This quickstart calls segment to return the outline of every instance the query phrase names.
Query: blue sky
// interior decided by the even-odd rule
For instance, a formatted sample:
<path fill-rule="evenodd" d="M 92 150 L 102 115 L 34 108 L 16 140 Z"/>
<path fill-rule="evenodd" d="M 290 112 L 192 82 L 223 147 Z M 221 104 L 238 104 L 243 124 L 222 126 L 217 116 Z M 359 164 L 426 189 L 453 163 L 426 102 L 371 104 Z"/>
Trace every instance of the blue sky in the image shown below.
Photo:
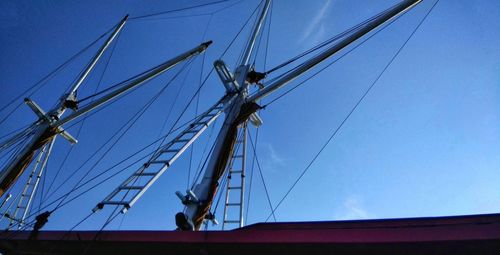
<path fill-rule="evenodd" d="M 492 213 L 500 210 L 499 107 L 500 53 L 499 49 L 500 5 L 497 1 L 453 1 L 441 0 L 381 79 L 278 210 L 275 215 L 279 221 L 287 221 L 386 218 Z M 427 0 L 304 85 L 260 112 L 265 124 L 260 128 L 257 152 L 273 205 L 277 203 L 366 89 L 374 80 L 435 1 Z M 96 1 L 92 2 L 24 1 L 2 1 L 0 19 L 0 78 L 0 102 L 7 102 L 114 25 L 126 14 L 136 16 L 193 5 L 193 1 Z M 214 15 L 167 19 L 184 13 L 128 22 L 120 37 L 100 88 L 105 88 L 159 63 L 208 39 L 215 40 L 207 53 L 203 74 L 207 74 L 213 62 L 221 53 L 256 5 L 258 1 L 246 0 Z M 258 70 L 270 68 L 394 4 L 395 0 L 373 1 L 366 0 L 294 1 L 276 0 L 273 7 L 267 64 L 264 68 L 264 50 L 260 50 L 256 61 Z M 76 146 L 55 185 L 64 184 L 62 190 L 69 189 L 84 172 L 72 173 L 98 146 L 121 126 L 180 69 L 176 68 L 86 120 Z M 197 58 L 183 86 L 180 80 L 173 84 L 93 171 L 99 172 L 158 137 L 164 124 L 169 128 L 199 84 L 202 58 Z M 185 154 L 146 194 L 124 217 L 120 216 L 109 228 L 134 229 L 173 229 L 173 215 L 183 208 L 173 192 L 185 189 L 190 156 Z M 93 206 L 125 178 L 125 173 L 56 212 L 47 225 L 47 229 L 67 229 L 91 212 Z M 45 109 L 49 109 L 97 49 L 93 47 L 47 84 L 46 88 L 31 97 Z M 255 175 L 248 223 L 264 221 L 270 211 L 259 178 Z M 199 112 L 224 94 L 223 87 L 214 75 L 200 95 Z M 26 106 L 22 106 L 0 129 L 1 135 L 36 119 Z M 58 139 L 48 170 L 47 180 L 54 176 L 69 147 L 66 141 Z M 83 96 L 93 93 L 105 66 L 101 63 L 79 93 Z M 83 229 L 98 229 L 109 213 L 108 209 L 99 212 L 79 227 Z M 241 46 L 248 33 L 248 28 L 223 59 L 233 68 Z M 195 146 L 193 165 L 197 166 L 208 137 L 208 131 Z M 224 4 L 187 12 L 187 14 L 204 14 L 230 4 Z M 187 120 L 196 114 L 192 105 L 182 120 Z M 63 183 L 64 177 L 75 175 L 69 182 Z M 275 98 L 277 94 L 264 100 L 263 104 Z M 69 130 L 77 134 L 77 125 Z M 291 83 L 295 85 L 309 75 Z M 210 19 L 205 39 L 203 34 Z M 180 98 L 173 104 L 177 92 Z"/>

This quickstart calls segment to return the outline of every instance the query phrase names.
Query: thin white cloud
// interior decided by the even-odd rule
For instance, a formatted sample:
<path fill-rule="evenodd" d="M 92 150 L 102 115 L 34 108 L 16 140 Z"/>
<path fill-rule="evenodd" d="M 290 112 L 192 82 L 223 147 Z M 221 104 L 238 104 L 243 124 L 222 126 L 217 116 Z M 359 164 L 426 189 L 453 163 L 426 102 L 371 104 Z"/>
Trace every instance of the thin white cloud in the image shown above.
<path fill-rule="evenodd" d="M 265 143 L 264 145 L 263 143 L 263 148 L 262 153 L 259 153 L 259 158 L 261 159 L 260 163 L 263 170 L 267 172 L 273 173 L 277 173 L 279 171 L 276 171 L 286 165 L 286 163 L 287 159 L 280 154 L 274 147 L 273 145 L 269 143 Z"/>
<path fill-rule="evenodd" d="M 285 162 L 285 161 L 284 157 L 283 157 L 277 153 L 277 152 L 272 145 L 272 144 L 269 143 L 268 146 L 269 155 L 270 161 L 276 164 L 281 165 Z"/>
<path fill-rule="evenodd" d="M 315 33 L 315 38 L 322 37 L 322 33 L 323 35 L 325 30 L 323 24 L 320 24 L 325 18 L 327 16 L 332 0 L 327 0 L 324 4 L 320 9 L 318 13 L 311 22 L 302 35 L 299 40 L 299 43 L 301 43 L 307 39 L 314 33 Z"/>
<path fill-rule="evenodd" d="M 354 196 L 350 196 L 344 200 L 341 210 L 336 215 L 335 219 L 340 220 L 347 220 L 364 219 L 373 218 L 373 216 L 363 207 L 361 202 L 359 198 Z"/>

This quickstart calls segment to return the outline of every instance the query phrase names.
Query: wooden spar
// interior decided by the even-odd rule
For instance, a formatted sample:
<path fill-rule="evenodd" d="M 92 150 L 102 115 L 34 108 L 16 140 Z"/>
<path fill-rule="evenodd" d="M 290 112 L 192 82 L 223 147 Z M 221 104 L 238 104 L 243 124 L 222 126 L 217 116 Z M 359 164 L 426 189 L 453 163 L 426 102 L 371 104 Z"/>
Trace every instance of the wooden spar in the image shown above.
<path fill-rule="evenodd" d="M 339 42 L 329 47 L 318 55 L 306 61 L 296 69 L 261 90 L 255 94 L 250 96 L 247 95 L 249 84 L 246 79 L 250 66 L 244 61 L 240 66 L 236 68 L 234 80 L 236 84 L 234 87 L 240 86 L 239 92 L 234 92 L 228 91 L 228 94 L 234 93 L 238 93 L 230 103 L 223 126 L 219 132 L 212 156 L 209 162 L 203 178 L 200 183 L 195 186 L 194 194 L 200 202 L 188 204 L 186 212 L 184 216 L 185 221 L 177 222 L 180 229 L 186 226 L 192 226 L 183 230 L 199 230 L 204 220 L 208 218 L 210 207 L 217 191 L 220 178 L 222 177 L 235 143 L 236 135 L 235 131 L 237 126 L 248 119 L 258 108 L 250 112 L 244 109 L 246 104 L 255 104 L 260 99 L 279 89 L 291 81 L 325 60 L 363 36 L 395 17 L 403 13 L 422 1 L 420 0 L 404 0 L 368 23 Z M 257 23 L 253 35 L 247 44 L 246 55 L 250 55 L 252 46 L 261 25 Z M 270 1 L 266 1 L 266 5 L 263 6 L 259 22 L 263 23 Z M 220 65 L 225 65 L 217 60 L 217 64 L 221 70 Z M 184 217 L 176 217 L 176 221 Z M 223 79 L 223 83 L 228 81 Z"/>
<path fill-rule="evenodd" d="M 63 133 L 62 128 L 51 127 L 51 123 L 60 118 L 67 108 L 66 105 L 68 101 L 76 101 L 75 94 L 77 90 L 93 68 L 104 52 L 122 29 L 128 18 L 128 14 L 120 22 L 95 55 L 90 63 L 74 84 L 71 87 L 70 92 L 62 96 L 57 106 L 48 113 L 43 112 L 38 106 L 29 99 L 25 99 L 25 101 L 40 118 L 40 122 L 31 140 L 19 153 L 0 173 L 0 197 L 11 186 L 24 171 L 33 160 L 33 156 L 38 149 L 47 144 L 49 140 L 59 132 Z M 69 134 L 65 132 L 64 136 L 73 140 Z"/>
<path fill-rule="evenodd" d="M 42 116 L 39 123 L 29 144 L 23 148 L 19 154 L 4 168 L 0 174 L 0 196 L 13 184 L 31 162 L 35 152 L 49 141 L 55 135 L 60 134 L 64 137 L 74 140 L 61 126 L 64 124 L 73 120 L 132 89 L 141 85 L 173 67 L 183 61 L 205 51 L 212 42 L 208 41 L 163 63 L 162 64 L 105 95 L 79 110 L 75 110 L 71 115 L 60 119 L 66 108 L 65 103 L 69 99 L 73 100 L 74 91 L 69 95 L 64 95 L 59 105 L 47 114 L 37 107 L 30 99 L 24 100 L 33 107 L 38 115 Z M 105 49 L 109 44 L 109 40 L 113 39 L 123 26 L 123 24 L 118 26 L 101 50 Z M 73 88 L 77 88 L 81 84 L 80 80 L 86 78 L 85 74 Z M 100 50 L 97 55 L 103 55 Z M 87 69 L 91 68 L 95 65 L 90 65 Z M 126 19 L 121 21 L 124 23 Z M 98 57 L 93 60 L 98 60 Z"/>

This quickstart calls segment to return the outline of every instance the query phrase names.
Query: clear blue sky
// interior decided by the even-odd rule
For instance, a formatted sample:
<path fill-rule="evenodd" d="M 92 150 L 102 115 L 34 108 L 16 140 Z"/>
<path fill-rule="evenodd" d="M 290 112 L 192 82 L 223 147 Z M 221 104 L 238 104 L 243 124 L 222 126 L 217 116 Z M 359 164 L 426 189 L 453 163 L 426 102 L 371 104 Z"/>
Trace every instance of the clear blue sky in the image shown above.
<path fill-rule="evenodd" d="M 459 1 L 441 0 L 430 15 L 364 101 L 275 214 L 279 221 L 294 221 L 408 217 L 492 213 L 500 211 L 500 91 L 500 34 L 500 1 Z M 290 94 L 260 112 L 265 124 L 261 127 L 257 151 L 272 201 L 275 205 L 433 4 L 435 0 L 426 0 L 420 5 L 363 45 Z M 136 16 L 203 3 L 208 1 L 82 1 L 8 1 L 0 1 L 0 88 L 0 103 L 9 101 L 118 22 L 127 13 Z M 394 4 L 396 0 L 373 1 L 365 0 L 295 1 L 275 0 L 266 68 L 272 67 Z M 120 37 L 100 88 L 106 88 L 194 46 L 201 42 L 209 16 L 163 19 L 185 14 L 179 13 L 152 20 L 129 21 Z M 123 124 L 173 76 L 177 68 L 87 119 L 76 146 L 55 185 L 67 191 L 90 166 L 74 174 L 76 168 Z M 99 172 L 158 137 L 168 114 L 172 110 L 163 133 L 168 129 L 196 89 L 199 81 L 201 58 L 197 58 L 183 88 L 180 81 L 173 84 L 95 169 L 93 173 Z M 123 218 L 119 216 L 110 229 L 174 229 L 174 215 L 183 208 L 173 192 L 186 189 L 189 155 L 185 153 Z M 246 0 L 213 16 L 205 38 L 215 41 L 206 56 L 205 75 L 259 1 Z M 46 229 L 68 229 L 88 214 L 93 207 L 135 168 L 130 168 L 127 172 L 56 212 L 50 219 Z M 45 109 L 49 109 L 97 49 L 93 47 L 48 84 L 46 88 L 31 97 Z M 270 212 L 259 177 L 255 176 L 248 223 L 262 222 Z M 214 75 L 201 93 L 199 111 L 203 110 L 224 93 L 223 87 Z M 22 106 L 0 129 L 0 136 L 36 119 L 26 106 Z M 53 177 L 70 145 L 59 138 L 48 170 L 47 184 Z M 79 227 L 83 229 L 98 229 L 110 212 L 109 208 L 98 213 Z M 93 93 L 104 66 L 102 62 L 79 93 L 83 96 Z M 242 42 L 241 37 L 224 59 L 233 68 Z M 208 132 L 194 148 L 193 167 L 197 166 L 207 139 Z M 203 14 L 235 2 L 188 12 L 187 14 Z M 262 48 L 257 59 L 257 68 L 262 71 L 264 56 Z M 193 106 L 182 120 L 190 119 L 196 113 Z M 69 175 L 75 176 L 68 183 L 61 183 Z M 173 101 L 178 90 L 181 94 L 174 106 Z M 223 207 L 217 210 L 220 221 Z M 77 125 L 69 130 L 77 134 Z M 276 95 L 263 101 L 271 101 Z"/>

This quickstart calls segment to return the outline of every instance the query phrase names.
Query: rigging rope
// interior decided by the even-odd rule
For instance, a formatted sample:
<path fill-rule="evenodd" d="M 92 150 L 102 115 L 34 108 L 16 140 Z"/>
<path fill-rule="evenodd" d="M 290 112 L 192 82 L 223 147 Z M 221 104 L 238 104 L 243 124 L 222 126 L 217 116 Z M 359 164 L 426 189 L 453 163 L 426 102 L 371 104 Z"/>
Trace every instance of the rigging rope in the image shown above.
<path fill-rule="evenodd" d="M 72 56 L 64 62 L 42 78 L 30 87 L 14 98 L 2 107 L 0 107 L 0 112 L 6 109 L 15 102 L 28 93 L 28 97 L 31 96 L 45 86 L 50 79 L 56 74 L 60 72 L 63 69 L 70 63 L 86 51 L 112 31 L 117 25 L 115 25 L 92 42 L 88 45 Z M 0 121 L 0 125 L 1 124 L 17 110 L 23 103 L 22 101 L 16 105 L 14 109 L 10 112 Z M 28 92 L 33 91 L 30 93 Z"/>
<path fill-rule="evenodd" d="M 249 33 L 246 41 L 245 42 L 245 47 L 242 47 L 239 56 L 236 61 L 235 66 L 238 66 L 241 62 L 245 53 L 246 49 L 248 48 L 250 43 L 252 43 L 250 39 L 251 39 L 252 33 L 252 28 L 255 28 L 258 22 L 259 18 L 259 17 L 257 14 L 257 10 L 261 8 L 259 7 L 262 5 L 264 5 L 264 0 L 261 0 L 257 6 L 254 10 L 249 18 L 253 17 L 255 14 L 255 19 L 251 28 L 250 26 L 250 33 Z M 246 27 L 246 22 L 245 25 Z"/>
<path fill-rule="evenodd" d="M 148 17 L 157 16 L 166 14 L 170 13 L 179 12 L 192 9 L 208 6 L 212 5 L 216 5 L 222 3 L 230 1 L 231 0 L 218 0 L 220 1 L 211 2 L 203 4 L 195 5 L 196 6 L 185 7 L 177 9 L 164 11 L 155 13 L 137 16 L 129 18 L 129 20 L 133 20 L 140 19 Z"/>
<path fill-rule="evenodd" d="M 396 52 L 377 77 L 372 83 L 365 91 L 342 121 L 333 132 L 324 144 L 308 164 L 296 180 L 288 190 L 283 197 L 276 206 L 273 211 L 276 211 L 290 193 L 310 168 L 323 151 L 329 144 L 347 121 L 351 115 L 355 112 L 358 107 L 369 93 L 371 91 L 388 68 L 394 61 L 410 40 L 426 19 L 435 7 L 440 0 L 436 0 L 436 1 L 429 10 L 423 18 L 413 30 L 408 37 Z M 272 216 L 270 215 L 266 218 L 266 222 Z"/>
<path fill-rule="evenodd" d="M 80 186 L 75 186 L 74 189 L 64 195 L 59 199 L 57 199 L 61 201 L 60 202 L 57 207 L 50 212 L 52 212 L 66 204 L 68 203 L 63 203 L 65 204 L 61 203 L 68 197 L 70 193 L 76 190 L 76 188 L 82 187 Z M 89 172 L 85 173 L 87 174 L 79 181 L 80 183 L 83 179 Z M 101 160 L 102 160 L 103 157 L 101 157 L 99 161 L 96 164 Z M 55 202 L 56 202 L 55 200 L 54 202 L 49 204 L 50 205 L 51 205 Z M 82 192 L 81 194 L 77 195 L 79 196 L 83 194 Z M 32 216 L 31 214 L 30 216 L 26 217 L 28 218 Z M 107 150 L 109 151 L 112 147 Z M 77 198 L 72 198 L 72 200 L 75 199 Z M 125 125 L 126 125 L 129 123 L 127 122 Z M 49 206 L 45 206 L 44 208 L 45 208 Z M 125 133 L 122 134 L 122 135 L 123 136 Z M 116 142 L 115 140 L 115 145 L 116 143 L 118 140 Z M 170 84 L 165 85 L 167 86 Z M 94 168 L 89 169 L 91 170 Z M 186 63 L 185 67 L 187 65 Z M 113 135 L 112 139 L 114 137 Z M 107 143 L 106 141 L 105 145 Z M 84 165 L 86 163 L 85 161 Z M 100 185 L 102 183 L 101 181 Z M 108 142 L 110 141 L 109 139 Z M 107 153 L 106 151 L 105 154 Z M 119 140 L 120 138 L 121 138 L 120 136 Z M 101 148 L 103 148 L 102 146 Z M 91 157 L 93 157 L 92 155 Z M 133 126 L 133 123 L 132 124 Z M 82 166 L 83 168 L 83 165 Z M 61 199 L 63 200 L 60 200 Z"/>
<path fill-rule="evenodd" d="M 106 182 L 120 174 L 134 165 L 140 162 L 150 156 L 154 154 L 155 151 L 153 151 L 140 158 L 107 177 L 101 181 L 81 192 L 59 206 L 61 208 L 66 205 L 90 191 Z M 74 191 L 78 190 L 102 176 L 123 163 L 157 143 L 164 138 L 161 137 L 137 151 L 129 155 L 129 156 L 108 168 L 104 170 L 100 173 L 93 177 L 76 187 Z M 47 204 L 42 208 L 38 211 L 26 217 L 28 219 L 44 210 L 58 202 L 69 193 L 66 193 L 61 196 L 53 201 Z M 174 129 L 171 133 L 166 134 L 165 136 L 169 136 L 170 134 L 179 130 L 180 129 L 185 127 L 197 118 L 201 116 L 200 115 L 182 124 L 178 127 Z M 61 186 L 48 196 L 51 197 Z"/>
<path fill-rule="evenodd" d="M 265 53 L 264 57 L 263 70 L 266 70 L 267 65 L 267 61 L 269 44 L 271 29 L 272 20 L 273 14 L 273 8 L 274 2 L 271 2 L 271 5 L 269 17 L 268 30 L 266 41 Z"/>
<path fill-rule="evenodd" d="M 195 144 L 193 143 L 191 146 L 189 161 L 189 165 L 187 179 L 186 189 L 189 189 L 191 176 L 192 166 L 192 162 L 194 151 Z M 206 54 L 203 54 L 201 61 L 200 73 L 199 78 L 200 87 L 203 81 L 203 73 L 205 64 Z M 201 39 L 201 42 L 205 41 L 208 30 L 213 17 L 213 15 L 211 15 L 208 21 Z M 195 112 L 194 116 L 198 115 L 200 97 L 200 93 L 198 93 L 196 103 Z M 201 162 L 201 157 L 200 160 Z"/>
<path fill-rule="evenodd" d="M 265 72 L 266 75 L 270 74 L 296 61 L 301 58 L 321 49 L 338 40 L 359 29 L 375 19 L 376 19 L 382 16 L 394 7 L 390 7 L 378 14 L 368 19 L 367 19 L 360 23 L 326 40 L 298 55 L 288 60 L 283 63 L 276 66 Z M 289 72 L 292 70 L 288 71 Z"/>
<path fill-rule="evenodd" d="M 265 192 L 268 203 L 270 207 L 271 212 L 270 217 L 271 215 L 276 223 L 275 209 L 273 209 L 273 207 L 269 194 L 267 187 L 262 171 L 256 152 L 256 148 L 254 143 L 250 134 L 249 135 L 249 139 L 251 143 L 256 164 L 257 163 L 258 168 Z"/>
<path fill-rule="evenodd" d="M 259 50 L 261 45 L 262 39 L 264 36 L 264 32 L 260 32 L 258 36 L 259 37 L 257 42 L 257 46 L 253 52 L 251 58 L 253 58 L 253 61 L 251 66 L 255 66 L 257 57 L 258 57 Z M 263 25 L 263 26 L 265 30 L 266 25 L 269 21 L 267 20 L 264 21 L 267 23 Z M 255 24 L 257 24 L 256 22 Z"/>
<path fill-rule="evenodd" d="M 246 211 L 245 216 L 245 220 L 246 218 L 248 223 L 248 217 L 250 205 L 252 190 L 253 179 L 255 162 L 256 156 L 256 151 L 254 151 L 254 154 L 252 158 L 252 162 L 250 172 L 250 178 L 248 191 Z M 256 127 L 255 138 L 255 147 L 257 147 L 259 130 L 261 129 L 257 128 Z"/>
<path fill-rule="evenodd" d="M 89 162 L 91 158 L 92 158 L 112 140 L 125 126 L 132 122 L 132 123 L 118 138 L 111 146 L 89 170 L 82 178 L 79 182 L 81 182 L 83 178 L 85 178 L 88 174 L 104 157 L 113 147 L 127 132 L 135 123 L 142 115 L 154 102 L 159 96 L 177 77 L 187 66 L 191 64 L 194 58 L 189 60 L 173 78 L 166 84 L 162 90 L 158 93 L 141 109 L 132 117 L 136 119 L 134 120 L 132 119 L 125 123 L 124 126 L 107 141 L 89 158 L 83 163 L 81 167 L 77 169 L 77 171 L 82 168 L 85 164 Z M 66 183 L 68 179 L 73 176 L 69 176 L 63 183 Z M 75 187 L 79 184 L 77 183 Z M 61 200 L 60 204 L 63 202 Z"/>
<path fill-rule="evenodd" d="M 378 30 L 372 34 L 363 39 L 357 44 L 350 49 L 346 51 L 342 54 L 336 59 L 326 65 L 299 83 L 275 98 L 261 108 L 264 108 L 280 99 L 291 92 L 304 84 L 335 63 L 342 59 L 350 53 L 362 45 L 370 39 L 378 34 L 384 30 L 393 23 L 398 20 L 402 16 L 397 16 L 384 25 Z M 269 81 L 270 82 L 277 79 L 286 74 L 296 69 L 298 67 L 294 67 L 296 68 L 290 70 L 279 76 Z"/>
<path fill-rule="evenodd" d="M 98 82 L 93 94 L 97 93 L 98 90 L 102 83 L 102 81 L 107 70 L 112 57 L 115 51 L 115 49 L 118 44 L 120 37 L 121 33 L 119 33 L 114 41 L 113 47 L 112 47 L 109 55 L 106 61 Z M 59 175 L 67 160 L 73 151 L 75 147 L 71 146 L 60 165 L 47 190 L 46 193 L 48 195 L 55 181 Z M 83 128 L 85 121 L 90 115 L 86 114 L 85 114 L 81 120 L 80 125 L 75 135 L 75 137 L 77 140 Z M 44 203 L 46 201 L 46 197 L 42 197 Z M 94 101 L 93 99 L 92 102 Z"/>
<path fill-rule="evenodd" d="M 227 6 L 226 6 L 214 11 L 206 13 L 194 14 L 186 15 L 182 15 L 169 17 L 149 18 L 141 18 L 133 19 L 132 21 L 136 22 L 137 21 L 149 21 L 164 20 L 168 20 L 185 18 L 194 17 L 209 16 L 213 16 L 213 15 L 223 11 L 232 7 L 242 2 L 244 0 L 240 0 L 238 1 Z"/>
<path fill-rule="evenodd" d="M 76 187 L 84 178 L 88 176 L 88 175 L 104 158 L 111 150 L 124 136 L 139 119 L 149 108 L 159 97 L 169 86 L 182 72 L 186 67 L 192 63 L 193 59 L 186 62 L 179 72 L 177 72 L 157 94 L 147 102 L 145 106 L 142 108 L 134 115 L 132 119 L 127 122 L 122 128 L 126 127 L 122 134 L 118 136 L 114 143 L 110 146 L 84 175 L 77 183 L 74 187 Z M 111 141 L 120 131 L 118 131 L 107 141 Z M 59 203 L 61 204 L 65 199 L 64 199 Z M 96 156 L 96 153 L 92 154 Z M 130 125 L 127 127 L 125 126 Z"/>

